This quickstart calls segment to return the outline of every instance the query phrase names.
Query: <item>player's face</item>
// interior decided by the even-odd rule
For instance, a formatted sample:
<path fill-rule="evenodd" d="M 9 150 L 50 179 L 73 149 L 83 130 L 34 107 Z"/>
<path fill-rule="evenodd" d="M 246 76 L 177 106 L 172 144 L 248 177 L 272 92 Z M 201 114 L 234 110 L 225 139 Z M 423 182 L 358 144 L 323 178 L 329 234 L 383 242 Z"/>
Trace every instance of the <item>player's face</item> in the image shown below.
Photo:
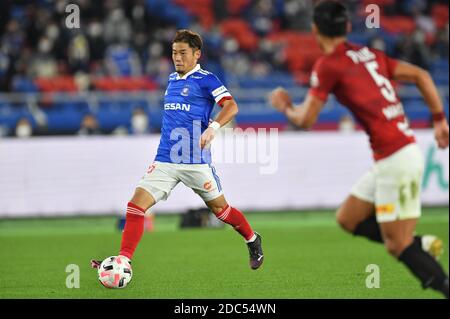
<path fill-rule="evenodd" d="M 200 56 L 200 50 L 195 50 L 189 46 L 189 44 L 182 42 L 175 42 L 172 46 L 172 57 L 176 72 L 177 72 L 181 75 L 185 74 L 191 70 L 195 67 Z"/>

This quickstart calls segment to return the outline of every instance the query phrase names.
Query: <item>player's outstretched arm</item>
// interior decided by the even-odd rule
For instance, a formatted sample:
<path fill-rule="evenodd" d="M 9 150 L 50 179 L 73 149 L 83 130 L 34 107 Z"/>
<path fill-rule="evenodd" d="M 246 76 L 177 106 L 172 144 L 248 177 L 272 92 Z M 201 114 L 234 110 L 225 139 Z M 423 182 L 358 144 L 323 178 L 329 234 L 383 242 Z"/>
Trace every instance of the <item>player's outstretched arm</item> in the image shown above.
<path fill-rule="evenodd" d="M 222 109 L 218 114 L 215 120 L 209 126 L 204 132 L 201 137 L 200 143 L 201 149 L 208 145 L 213 139 L 217 130 L 221 127 L 225 125 L 233 119 L 238 112 L 238 108 L 237 104 L 234 99 L 228 99 L 221 103 Z"/>
<path fill-rule="evenodd" d="M 400 61 L 395 68 L 393 76 L 394 79 L 403 82 L 414 83 L 418 88 L 432 114 L 435 133 L 435 138 L 439 147 L 444 148 L 448 147 L 449 143 L 449 127 L 445 116 L 442 102 L 437 89 L 430 75 L 426 70 L 411 64 L 401 61 Z"/>
<path fill-rule="evenodd" d="M 269 102 L 274 108 L 283 113 L 287 116 L 290 122 L 299 127 L 304 129 L 308 129 L 316 122 L 322 108 L 324 104 L 324 102 L 318 98 L 310 94 L 308 94 L 304 102 L 299 106 L 295 108 L 293 104 L 288 92 L 282 88 L 277 88 L 270 93 L 269 98 Z"/>

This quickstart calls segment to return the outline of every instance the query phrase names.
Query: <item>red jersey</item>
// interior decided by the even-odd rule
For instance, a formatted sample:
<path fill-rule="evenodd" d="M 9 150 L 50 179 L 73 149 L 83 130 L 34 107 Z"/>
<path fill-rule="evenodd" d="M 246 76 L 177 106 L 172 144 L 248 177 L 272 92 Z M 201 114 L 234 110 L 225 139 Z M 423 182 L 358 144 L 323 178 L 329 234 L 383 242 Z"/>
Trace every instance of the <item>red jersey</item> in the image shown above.
<path fill-rule="evenodd" d="M 313 67 L 310 94 L 326 102 L 329 93 L 333 93 L 339 102 L 350 110 L 369 136 L 374 159 L 378 160 L 387 157 L 406 145 L 416 141 L 412 131 L 409 127 L 402 105 L 391 81 L 393 73 L 398 61 L 387 56 L 380 51 L 344 42 L 337 46 L 333 53 L 319 58 Z"/>

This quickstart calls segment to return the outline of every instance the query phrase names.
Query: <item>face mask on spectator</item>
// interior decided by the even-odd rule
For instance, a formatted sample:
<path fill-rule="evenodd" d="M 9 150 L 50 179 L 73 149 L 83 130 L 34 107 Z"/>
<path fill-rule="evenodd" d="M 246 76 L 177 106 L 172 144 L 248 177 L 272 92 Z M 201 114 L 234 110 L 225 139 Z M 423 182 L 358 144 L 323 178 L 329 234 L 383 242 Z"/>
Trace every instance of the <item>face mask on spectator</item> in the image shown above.
<path fill-rule="evenodd" d="M 133 131 L 137 133 L 145 133 L 147 129 L 148 125 L 148 118 L 144 115 L 134 115 L 132 119 L 132 123 Z"/>
<path fill-rule="evenodd" d="M 44 54 L 49 52 L 51 49 L 52 44 L 51 43 L 49 40 L 44 38 L 40 40 L 38 47 L 39 52 L 44 53 Z"/>
<path fill-rule="evenodd" d="M 16 129 L 15 133 L 17 137 L 22 138 L 30 137 L 32 134 L 32 129 L 30 125 L 26 124 L 19 124 Z"/>
<path fill-rule="evenodd" d="M 344 118 L 340 121 L 339 126 L 339 130 L 342 132 L 352 132 L 355 130 L 355 126 L 353 121 L 349 118 Z"/>
<path fill-rule="evenodd" d="M 48 26 L 46 32 L 46 34 L 49 38 L 54 40 L 58 38 L 60 33 L 58 28 L 55 24 L 51 24 L 53 25 Z"/>
<path fill-rule="evenodd" d="M 100 36 L 102 32 L 102 28 L 101 24 L 97 22 L 94 22 L 89 25 L 88 34 L 92 37 L 94 38 Z"/>

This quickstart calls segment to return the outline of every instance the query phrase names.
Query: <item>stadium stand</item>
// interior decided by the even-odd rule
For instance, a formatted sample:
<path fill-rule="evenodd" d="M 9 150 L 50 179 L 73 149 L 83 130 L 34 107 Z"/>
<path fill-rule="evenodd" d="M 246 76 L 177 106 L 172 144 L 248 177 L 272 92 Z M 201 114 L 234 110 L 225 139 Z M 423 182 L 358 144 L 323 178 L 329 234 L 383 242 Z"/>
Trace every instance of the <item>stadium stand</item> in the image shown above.
<path fill-rule="evenodd" d="M 1 1 L 0 10 L 9 14 L 0 16 L 0 135 L 14 136 L 14 128 L 20 118 L 25 117 L 32 123 L 35 135 L 76 134 L 80 128 L 82 117 L 88 113 L 96 115 L 103 133 L 111 133 L 120 127 L 130 128 L 132 112 L 139 104 L 148 114 L 155 132 L 160 125 L 162 98 L 168 74 L 173 70 L 170 57 L 171 40 L 177 28 L 190 28 L 204 35 L 205 48 L 201 62 L 203 67 L 219 75 L 233 93 L 241 108 L 235 122 L 241 127 L 277 127 L 281 129 L 290 129 L 286 119 L 266 105 L 265 98 L 269 90 L 280 85 L 291 91 L 298 102 L 305 96 L 312 66 L 321 53 L 310 31 L 310 13 L 315 1 L 281 0 L 171 0 L 97 1 L 89 0 L 71 1 L 79 5 L 81 14 L 81 29 L 67 29 L 64 24 L 67 14 L 64 9 L 69 2 L 65 0 L 14 1 Z M 429 70 L 440 89 L 448 113 L 448 78 L 449 18 L 447 1 L 404 0 L 400 1 L 385 0 L 355 1 L 346 1 L 353 17 L 350 41 L 384 50 L 392 56 L 414 63 Z M 407 86 L 399 86 L 399 92 L 413 127 L 428 127 L 429 115 L 417 90 Z M 330 98 L 314 129 L 338 129 L 340 118 L 349 113 L 334 100 Z M 366 15 L 365 6 L 369 4 L 378 4 L 382 15 L 380 28 L 368 29 L 365 24 Z"/>

